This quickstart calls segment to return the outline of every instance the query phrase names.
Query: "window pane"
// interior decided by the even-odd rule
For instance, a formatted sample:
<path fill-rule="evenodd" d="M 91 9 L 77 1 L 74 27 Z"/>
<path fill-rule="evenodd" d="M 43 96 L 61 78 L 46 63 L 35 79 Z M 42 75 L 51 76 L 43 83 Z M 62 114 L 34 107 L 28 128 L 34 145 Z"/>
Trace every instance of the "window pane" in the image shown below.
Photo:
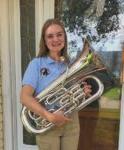
<path fill-rule="evenodd" d="M 20 14 L 21 30 L 21 55 L 22 75 L 22 77 L 24 73 L 27 66 L 29 62 L 35 55 L 35 0 L 20 0 Z M 24 144 L 34 145 L 35 143 L 35 136 L 31 134 L 29 134 L 23 127 L 23 140 Z"/>
<path fill-rule="evenodd" d="M 94 0 L 77 0 L 79 1 L 71 0 L 70 1 L 64 0 L 55 0 L 55 17 L 61 19 L 65 26 L 67 32 L 69 47 L 69 54 L 72 59 L 76 59 L 77 54 L 82 50 L 83 45 L 82 38 L 86 37 L 90 42 L 96 53 L 100 55 L 103 61 L 108 68 L 111 73 L 111 77 L 113 76 L 115 84 L 110 88 L 106 89 L 104 93 L 101 97 L 99 101 L 95 101 L 84 109 L 79 112 L 80 123 L 81 129 L 80 135 L 79 146 L 78 150 L 92 150 L 90 149 L 97 150 L 117 150 L 118 148 L 119 129 L 120 115 L 120 111 L 121 87 L 120 77 L 121 69 L 121 55 L 122 51 L 121 48 L 121 44 L 124 40 L 123 30 L 124 22 L 123 24 L 124 14 L 124 4 L 123 0 L 114 0 L 116 1 L 111 0 L 107 1 L 103 0 L 104 1 Z M 102 77 L 106 80 L 104 76 Z"/>

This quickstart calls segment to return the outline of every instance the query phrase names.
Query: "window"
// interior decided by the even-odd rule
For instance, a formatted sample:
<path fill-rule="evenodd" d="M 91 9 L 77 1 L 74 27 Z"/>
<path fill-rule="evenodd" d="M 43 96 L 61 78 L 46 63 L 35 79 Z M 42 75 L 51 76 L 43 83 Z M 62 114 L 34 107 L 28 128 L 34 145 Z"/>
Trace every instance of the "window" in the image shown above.
<path fill-rule="evenodd" d="M 78 0 L 79 1 L 72 0 L 68 1 L 64 0 L 55 0 L 55 17 L 61 19 L 65 25 L 68 37 L 69 47 L 69 53 L 70 57 L 75 59 L 77 55 L 82 49 L 83 44 L 82 39 L 86 37 L 90 42 L 96 53 L 101 56 L 105 64 L 111 72 L 114 79 L 115 84 L 110 88 L 106 89 L 100 100 L 95 102 L 88 106 L 86 108 L 79 112 L 81 130 L 80 137 L 79 146 L 79 150 L 83 149 L 92 150 L 90 149 L 111 150 L 117 150 L 118 148 L 119 131 L 120 115 L 120 110 L 121 88 L 120 76 L 121 70 L 121 51 L 122 53 L 121 43 L 124 38 L 123 32 L 124 2 L 117 0 L 115 1 L 111 0 L 107 1 L 103 0 L 104 1 L 92 0 L 94 1 Z"/>

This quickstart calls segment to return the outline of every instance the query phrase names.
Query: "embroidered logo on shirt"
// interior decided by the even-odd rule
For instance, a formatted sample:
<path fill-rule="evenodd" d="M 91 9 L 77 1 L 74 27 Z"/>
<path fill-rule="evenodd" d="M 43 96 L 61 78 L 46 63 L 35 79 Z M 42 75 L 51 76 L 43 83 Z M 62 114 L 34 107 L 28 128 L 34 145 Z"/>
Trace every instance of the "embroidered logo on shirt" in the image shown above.
<path fill-rule="evenodd" d="M 50 73 L 49 69 L 45 68 L 41 68 L 40 72 L 42 77 L 46 76 Z"/>

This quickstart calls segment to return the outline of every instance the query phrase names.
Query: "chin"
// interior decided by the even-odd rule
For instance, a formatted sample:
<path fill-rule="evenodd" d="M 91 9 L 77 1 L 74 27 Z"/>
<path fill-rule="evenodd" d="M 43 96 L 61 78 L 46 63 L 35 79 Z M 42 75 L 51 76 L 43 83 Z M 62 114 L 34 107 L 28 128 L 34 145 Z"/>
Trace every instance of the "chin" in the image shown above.
<path fill-rule="evenodd" d="M 57 52 L 59 52 L 63 49 L 61 48 L 53 48 L 52 51 Z"/>

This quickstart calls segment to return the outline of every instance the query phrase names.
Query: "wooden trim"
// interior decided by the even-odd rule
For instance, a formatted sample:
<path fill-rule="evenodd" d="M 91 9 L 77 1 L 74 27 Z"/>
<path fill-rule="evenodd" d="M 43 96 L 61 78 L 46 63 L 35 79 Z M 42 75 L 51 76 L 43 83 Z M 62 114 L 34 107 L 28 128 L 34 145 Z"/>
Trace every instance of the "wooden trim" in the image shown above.
<path fill-rule="evenodd" d="M 122 54 L 121 61 L 122 59 L 121 68 L 120 80 L 123 85 L 124 81 L 124 42 L 122 45 Z"/>
<path fill-rule="evenodd" d="M 119 109 L 105 109 L 91 108 L 87 108 L 79 112 L 79 117 L 88 118 L 97 118 L 95 119 L 99 118 L 103 118 L 102 119 L 104 118 L 105 119 L 115 119 L 119 120 L 120 118 L 120 113 Z"/>
<path fill-rule="evenodd" d="M 120 126 L 119 141 L 119 149 L 117 150 L 123 150 L 124 146 L 124 141 L 123 143 L 124 135 L 124 44 L 123 42 L 122 49 L 122 88 L 121 103 L 120 118 Z"/>

